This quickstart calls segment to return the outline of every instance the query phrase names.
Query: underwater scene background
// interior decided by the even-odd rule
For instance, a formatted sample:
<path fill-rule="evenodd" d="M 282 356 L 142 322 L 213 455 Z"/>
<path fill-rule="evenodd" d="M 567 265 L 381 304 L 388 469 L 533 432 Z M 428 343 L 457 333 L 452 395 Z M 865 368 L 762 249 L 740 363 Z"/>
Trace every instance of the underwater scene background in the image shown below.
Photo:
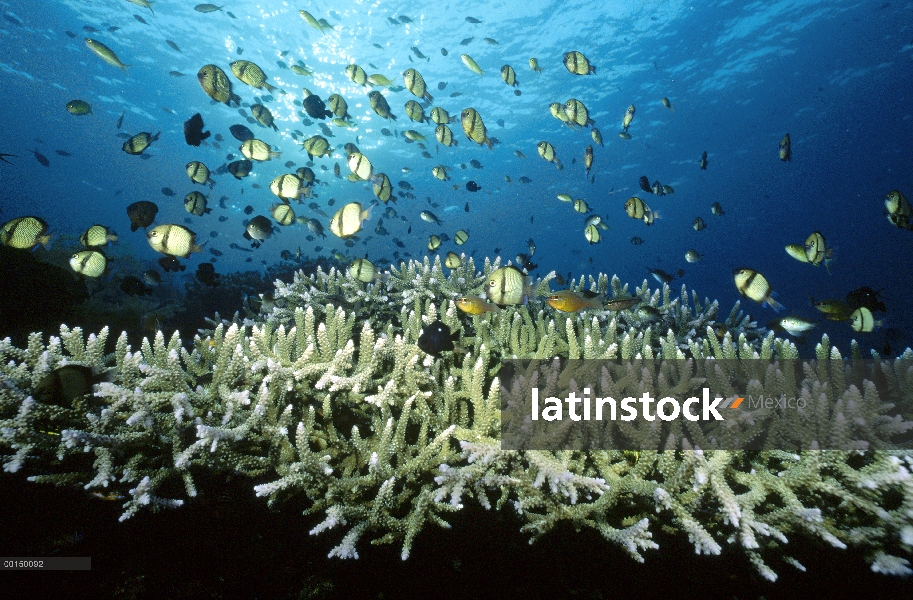
<path fill-rule="evenodd" d="M 760 326 L 789 314 L 816 323 L 798 349 L 809 357 L 823 332 L 842 350 L 855 338 L 863 350 L 894 357 L 913 344 L 911 232 L 885 219 L 885 195 L 894 190 L 913 196 L 913 23 L 911 2 L 538 2 L 435 3 L 234 1 L 219 7 L 178 0 L 62 0 L 0 0 L 0 106 L 5 119 L 0 142 L 0 223 L 31 215 L 46 220 L 53 235 L 47 248 L 5 251 L 0 334 L 23 345 L 29 330 L 57 334 L 60 323 L 130 332 L 131 343 L 159 328 L 189 338 L 216 310 L 229 317 L 300 267 L 344 267 L 366 256 L 380 269 L 428 255 L 429 236 L 440 236 L 440 260 L 449 252 L 507 263 L 526 253 L 532 277 L 614 274 L 633 289 L 659 269 L 675 277 L 670 285 L 719 302 L 724 315 L 737 300 Z M 363 548 L 362 564 L 325 562 L 325 546 L 314 548 L 294 502 L 279 517 L 251 497 L 245 481 L 226 484 L 224 497 L 120 524 L 98 499 L 41 489 L 4 475 L 7 500 L 23 518 L 10 516 L 2 548 L 9 556 L 17 538 L 33 553 L 67 552 L 71 546 L 119 565 L 123 587 L 109 573 L 103 587 L 124 597 L 154 595 L 165 570 L 184 568 L 153 550 L 176 536 L 199 540 L 218 527 L 217 543 L 193 541 L 176 556 L 189 565 L 201 554 L 221 553 L 263 563 L 230 575 L 203 576 L 163 596 L 208 592 L 218 596 L 274 597 L 308 589 L 312 597 L 395 595 L 399 587 L 429 576 L 438 584 L 414 584 L 442 594 L 555 596 L 569 590 L 594 599 L 602 591 L 651 595 L 672 585 L 710 596 L 796 595 L 802 588 L 844 590 L 855 585 L 896 594 L 908 581 L 873 575 L 863 563 L 845 560 L 846 581 L 786 572 L 774 588 L 735 559 L 702 562 L 685 542 L 638 565 L 591 534 L 558 533 L 555 547 L 528 546 L 507 513 L 460 514 L 459 536 L 435 530 L 427 543 L 465 549 L 463 561 L 414 555 L 406 564 L 386 548 Z M 243 237 L 248 221 L 280 201 L 269 189 L 274 177 L 311 166 L 318 181 L 303 202 L 290 201 L 297 216 L 320 221 L 326 238 L 301 222 L 278 226 L 259 245 Z M 164 271 L 142 228 L 132 232 L 126 206 L 143 199 L 159 206 L 155 224 L 186 225 L 204 247 L 180 262 L 187 270 Z M 825 320 L 812 300 L 841 299 L 864 286 L 876 291 L 885 308 L 876 331 L 854 331 L 849 322 Z M 119 236 L 106 250 L 109 267 L 97 278 L 78 278 L 68 265 L 84 230 L 102 223 Z M 433 99 L 421 105 L 446 109 L 456 146 L 446 147 L 435 139 L 435 123 L 410 121 L 403 104 L 416 99 L 401 76 L 409 67 L 420 72 Z M 254 165 L 249 177 L 235 178 L 226 164 L 244 158 L 229 128 L 240 123 L 282 156 Z M 738 294 L 732 272 L 743 266 L 763 274 L 786 309 L 780 314 Z M 393 184 L 390 202 L 379 203 L 368 180 L 350 181 L 346 143 L 353 143 Z M 330 233 L 330 219 L 344 204 L 376 205 L 356 236 L 346 241 Z M 220 104 L 205 94 L 195 75 L 209 63 L 224 70 L 241 105 Z M 337 124 L 304 114 L 304 88 L 324 99 L 338 93 L 348 104 L 349 118 Z M 824 236 L 834 260 L 817 266 L 795 260 L 783 248 L 803 242 L 816 230 Z M 578 98 L 588 109 L 592 126 L 570 126 L 551 114 L 549 104 Z M 233 75 L 229 64 L 240 59 L 260 65 L 275 92 L 254 88 Z M 492 149 L 464 135 L 459 115 L 471 107 L 483 118 Z M 581 576 L 568 556 L 592 550 L 607 578 Z M 198 112 L 212 135 L 194 147 L 185 142 L 184 123 Z M 625 202 L 640 196 L 658 216 L 650 225 L 625 213 Z M 351 63 L 392 80 L 389 85 L 359 84 L 345 73 Z M 138 156 L 123 152 L 124 141 L 139 132 L 162 135 Z M 128 67 L 120 70 L 89 50 L 84 37 L 104 43 Z M 314 135 L 326 136 L 332 151 L 310 161 L 301 144 Z M 189 161 L 207 164 L 215 186 L 196 185 L 187 177 Z M 205 193 L 210 211 L 198 217 L 185 210 L 184 198 L 193 191 Z M 564 54 L 577 51 L 596 69 L 585 76 L 568 71 Z M 383 119 L 370 105 L 369 91 L 381 91 L 397 120 Z M 598 244 L 587 241 L 583 221 L 594 213 L 602 217 Z M 276 129 L 256 123 L 250 106 L 260 103 L 270 109 Z M 139 293 L 130 283 L 152 269 L 162 281 Z M 268 571 L 283 573 L 279 583 L 238 583 Z M 671 188 L 661 196 L 640 188 L 641 176 Z M 562 167 L 539 156 L 537 144 L 550 143 Z M 715 589 L 693 574 L 713 564 Z M 212 263 L 219 279 L 195 276 L 201 263 Z M 779 143 L 789 133 L 791 160 L 780 160 Z M 216 559 L 196 569 L 211 575 L 226 568 Z M 89 115 L 67 110 L 73 99 L 90 104 Z M 505 82 L 503 66 L 513 67 L 517 86 Z M 375 582 L 379 572 L 397 581 L 388 588 Z M 585 200 L 584 213 L 558 197 Z M 631 104 L 637 111 L 624 130 L 621 123 Z M 313 27 L 298 10 L 326 21 Z M 592 146 L 593 168 L 583 166 L 587 147 Z M 463 246 L 453 240 L 459 229 L 470 235 Z M 277 536 L 272 546 L 253 523 Z M 529 574 L 551 572 L 560 585 Z M 460 582 L 441 593 L 440 580 Z M 446 181 L 431 174 L 445 166 Z M 148 569 L 128 566 L 149 559 Z M 420 217 L 430 210 L 440 223 Z M 407 129 L 426 140 L 408 140 Z"/>

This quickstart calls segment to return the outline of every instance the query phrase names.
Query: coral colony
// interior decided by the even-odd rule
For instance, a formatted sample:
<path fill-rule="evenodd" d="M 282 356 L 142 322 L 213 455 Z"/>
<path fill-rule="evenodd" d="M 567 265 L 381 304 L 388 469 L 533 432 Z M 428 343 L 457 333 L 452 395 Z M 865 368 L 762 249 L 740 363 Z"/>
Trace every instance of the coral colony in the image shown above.
<path fill-rule="evenodd" d="M 449 527 L 447 518 L 471 501 L 489 509 L 509 509 L 534 541 L 563 521 L 592 528 L 640 562 L 659 549 L 651 533 L 661 528 L 687 537 L 698 554 L 718 555 L 726 548 L 741 550 L 761 575 L 773 581 L 784 564 L 804 570 L 789 549 L 815 538 L 835 548 L 858 547 L 876 572 L 909 576 L 913 537 L 913 454 L 884 441 L 911 429 L 913 350 L 887 364 L 883 374 L 894 398 L 844 384 L 844 357 L 825 336 L 816 348 L 819 401 L 840 414 L 826 435 L 842 439 L 852 435 L 852 426 L 869 427 L 879 449 L 786 452 L 781 450 L 547 451 L 502 449 L 501 359 L 516 358 L 709 358 L 748 361 L 798 357 L 797 346 L 757 326 L 735 306 L 726 319 L 718 319 L 718 303 L 690 298 L 684 286 L 676 299 L 667 285 L 651 291 L 646 281 L 633 293 L 655 311 L 554 313 L 535 297 L 527 304 L 470 317 L 457 312 L 454 299 L 480 293 L 487 277 L 499 264 L 486 262 L 478 273 L 472 258 L 446 276 L 437 259 L 405 263 L 366 285 L 334 269 L 275 283 L 274 303 L 264 303 L 261 313 L 215 321 L 185 348 L 176 333 L 167 341 L 161 332 L 132 349 L 121 334 L 111 355 L 104 354 L 108 328 L 87 337 L 80 329 L 62 327 L 59 337 L 33 333 L 24 350 L 0 340 L 0 447 L 5 471 L 28 473 L 32 482 L 83 486 L 87 491 L 123 494 L 123 521 L 145 508 L 177 507 L 195 497 L 195 477 L 202 472 L 243 474 L 269 480 L 254 489 L 271 504 L 301 493 L 310 501 L 307 512 L 324 518 L 310 533 L 337 536 L 329 556 L 357 559 L 361 543 L 395 543 L 406 560 L 426 525 Z M 416 347 L 422 328 L 438 320 L 460 334 L 457 351 L 434 358 Z M 68 364 L 90 380 L 87 392 L 68 395 L 48 384 L 48 375 Z M 571 283 L 571 288 L 623 297 L 628 287 L 603 275 Z M 789 392 L 773 373 L 762 384 L 773 398 Z M 676 382 L 662 380 L 654 395 L 660 399 Z M 553 273 L 535 283 L 539 296 L 546 292 Z M 885 417 L 889 407 L 898 407 L 903 416 Z M 850 356 L 862 358 L 855 343 Z"/>

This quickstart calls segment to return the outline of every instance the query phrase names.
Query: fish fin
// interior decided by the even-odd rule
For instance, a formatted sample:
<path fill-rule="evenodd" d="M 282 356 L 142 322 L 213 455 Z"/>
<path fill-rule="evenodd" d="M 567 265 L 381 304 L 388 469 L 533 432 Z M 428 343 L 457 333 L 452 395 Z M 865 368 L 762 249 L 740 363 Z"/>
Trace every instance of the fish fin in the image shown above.
<path fill-rule="evenodd" d="M 774 310 L 778 313 L 782 311 L 785 307 L 780 303 L 773 298 L 774 294 L 771 294 L 761 306 L 768 306 Z"/>

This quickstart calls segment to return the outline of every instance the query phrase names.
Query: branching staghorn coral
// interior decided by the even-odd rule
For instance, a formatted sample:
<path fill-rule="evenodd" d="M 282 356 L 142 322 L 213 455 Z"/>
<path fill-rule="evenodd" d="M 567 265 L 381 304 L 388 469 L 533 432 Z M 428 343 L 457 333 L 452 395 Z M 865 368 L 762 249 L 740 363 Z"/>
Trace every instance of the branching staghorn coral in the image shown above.
<path fill-rule="evenodd" d="M 476 274 L 471 265 L 445 276 L 438 262 L 407 263 L 367 285 L 333 270 L 277 285 L 275 297 L 285 300 L 255 321 L 220 322 L 195 338 L 192 350 L 184 349 L 176 333 L 168 342 L 161 333 L 134 351 L 121 335 L 111 356 L 102 354 L 107 330 L 85 339 L 81 331 L 63 328 L 59 337 L 32 336 L 25 350 L 0 340 L 0 447 L 5 470 L 29 473 L 34 481 L 122 493 L 124 520 L 143 508 L 173 507 L 195 496 L 197 473 L 242 473 L 259 479 L 255 492 L 275 504 L 296 494 L 308 498 L 308 512 L 321 518 L 311 533 L 338 536 L 330 556 L 356 557 L 359 543 L 396 543 L 405 559 L 426 524 L 448 527 L 447 517 L 471 500 L 487 508 L 511 508 L 533 540 L 562 522 L 592 528 L 642 562 L 645 551 L 658 549 L 652 533 L 659 528 L 687 536 L 698 553 L 718 554 L 727 548 L 741 549 L 762 575 L 774 580 L 777 559 L 802 568 L 786 550 L 802 538 L 818 538 L 835 547 L 862 547 L 876 571 L 905 575 L 913 547 L 913 457 L 901 449 L 805 452 L 674 449 L 641 452 L 501 450 L 500 364 L 504 357 L 650 358 L 715 357 L 742 361 L 796 357 L 795 346 L 759 329 L 735 307 L 720 331 L 715 301 L 699 304 L 695 295 L 672 299 L 668 286 L 652 292 L 645 283 L 635 294 L 662 314 L 658 321 L 630 312 L 554 313 L 538 302 L 472 317 L 457 313 L 453 299 L 478 293 L 497 261 Z M 906 429 L 908 421 L 886 418 L 885 406 L 893 401 L 909 415 L 913 389 L 912 352 L 882 367 L 893 397 L 879 399 L 872 389 L 853 391 L 840 383 L 845 361 L 826 339 L 818 347 L 819 371 L 806 374 L 821 380 L 814 406 L 857 423 L 828 433 L 855 436 L 861 427 L 871 427 L 879 440 Z M 84 365 L 97 377 L 92 394 L 57 404 L 35 392 L 51 372 L 65 365 Z M 433 359 L 415 346 L 423 327 L 438 319 L 461 334 L 458 351 Z M 589 290 L 614 296 L 626 296 L 626 285 L 602 275 L 589 281 Z M 544 293 L 553 275 L 538 281 L 537 292 Z"/>

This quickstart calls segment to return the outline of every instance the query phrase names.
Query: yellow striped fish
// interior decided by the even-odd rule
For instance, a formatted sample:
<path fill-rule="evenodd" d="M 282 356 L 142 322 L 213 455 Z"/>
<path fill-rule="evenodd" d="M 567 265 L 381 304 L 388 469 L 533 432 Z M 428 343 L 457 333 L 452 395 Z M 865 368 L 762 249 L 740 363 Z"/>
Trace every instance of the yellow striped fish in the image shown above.
<path fill-rule="evenodd" d="M 487 134 L 487 130 L 481 117 L 475 109 L 470 107 L 465 109 L 461 112 L 461 122 L 464 132 L 469 139 L 481 145 L 485 144 L 489 149 L 493 149 L 493 145 Z"/>
<path fill-rule="evenodd" d="M 259 66 L 252 62 L 244 60 L 231 62 L 229 66 L 236 77 L 243 82 L 253 87 L 260 89 L 265 89 L 271 93 L 275 93 L 278 89 L 266 82 L 266 75 Z"/>

